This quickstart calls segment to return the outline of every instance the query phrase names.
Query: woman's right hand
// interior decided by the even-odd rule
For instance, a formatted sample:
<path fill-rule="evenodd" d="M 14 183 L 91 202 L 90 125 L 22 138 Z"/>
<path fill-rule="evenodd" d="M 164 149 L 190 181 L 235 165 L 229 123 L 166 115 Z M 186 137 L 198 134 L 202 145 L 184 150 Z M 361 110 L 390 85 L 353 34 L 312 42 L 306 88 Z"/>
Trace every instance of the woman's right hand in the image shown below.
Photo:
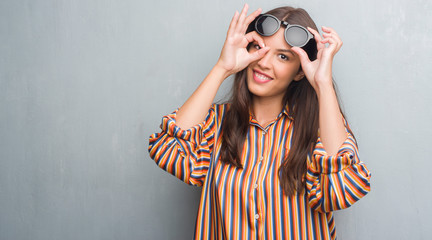
<path fill-rule="evenodd" d="M 195 91 L 188 99 L 178 111 L 176 115 L 176 124 L 182 129 L 188 129 L 202 122 L 205 118 L 221 84 L 228 76 L 237 72 L 245 68 L 252 62 L 262 58 L 269 49 L 264 46 L 264 41 L 255 31 L 245 34 L 248 26 L 260 13 L 260 8 L 250 15 L 246 16 L 248 8 L 246 3 L 240 15 L 237 11 L 232 19 L 222 51 L 219 60 L 215 66 L 201 83 Z M 250 42 L 255 42 L 259 44 L 261 49 L 249 54 L 247 47 Z"/>
<path fill-rule="evenodd" d="M 258 9 L 248 16 L 247 17 L 248 5 L 245 4 L 240 14 L 236 10 L 236 12 L 230 24 L 225 42 L 218 61 L 216 65 L 226 71 L 228 76 L 242 70 L 252 62 L 262 58 L 267 52 L 269 48 L 265 46 L 264 42 L 261 36 L 254 31 L 245 34 L 246 31 L 250 23 L 260 14 L 262 10 Z M 248 44 L 254 41 L 258 43 L 261 48 L 257 51 L 249 53 L 247 48 Z"/>

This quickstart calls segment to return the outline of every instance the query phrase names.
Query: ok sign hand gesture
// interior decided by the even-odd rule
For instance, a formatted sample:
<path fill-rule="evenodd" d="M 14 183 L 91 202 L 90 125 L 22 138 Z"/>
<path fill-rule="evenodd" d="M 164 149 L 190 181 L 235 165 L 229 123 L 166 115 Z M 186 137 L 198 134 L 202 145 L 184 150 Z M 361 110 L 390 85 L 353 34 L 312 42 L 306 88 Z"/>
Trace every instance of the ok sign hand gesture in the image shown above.
<path fill-rule="evenodd" d="M 228 72 L 228 76 L 240 71 L 246 67 L 252 62 L 262 58 L 269 49 L 268 47 L 265 47 L 263 39 L 254 31 L 245 34 L 246 31 L 250 23 L 260 14 L 262 10 L 258 9 L 248 16 L 247 17 L 248 6 L 246 3 L 240 14 L 236 10 L 236 12 L 231 21 L 223 48 L 217 64 Z M 250 54 L 247 49 L 248 44 L 255 41 L 261 46 L 261 49 Z"/>
<path fill-rule="evenodd" d="M 314 36 L 317 43 L 318 54 L 317 55 L 317 59 L 313 61 L 310 61 L 306 52 L 302 49 L 297 47 L 293 47 L 292 50 L 298 54 L 300 58 L 302 69 L 313 88 L 317 91 L 322 84 L 331 86 L 332 82 L 332 64 L 335 54 L 339 51 L 343 44 L 340 38 L 336 32 L 332 28 L 326 27 L 322 27 L 323 32 L 323 39 L 317 31 L 309 27 L 307 28 Z"/>

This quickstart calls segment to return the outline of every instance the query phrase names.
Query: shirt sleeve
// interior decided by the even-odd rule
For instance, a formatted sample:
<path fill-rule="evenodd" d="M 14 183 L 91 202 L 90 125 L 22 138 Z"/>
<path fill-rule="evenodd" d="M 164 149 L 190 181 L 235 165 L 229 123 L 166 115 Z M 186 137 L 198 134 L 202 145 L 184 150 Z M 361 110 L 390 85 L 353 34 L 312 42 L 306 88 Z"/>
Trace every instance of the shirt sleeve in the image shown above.
<path fill-rule="evenodd" d="M 348 124 L 345 122 L 347 134 L 347 138 L 335 155 L 329 156 L 326 152 L 319 137 L 317 143 L 311 157 L 308 162 L 308 168 L 306 176 L 306 186 L 309 199 L 309 204 L 312 209 L 323 212 L 328 212 L 347 208 L 364 196 L 370 191 L 370 179 L 371 175 L 364 163 L 359 160 L 357 143 L 349 128 Z"/>
<path fill-rule="evenodd" d="M 202 186 L 206 176 L 210 161 L 210 154 L 212 150 L 214 142 L 215 124 L 215 104 L 209 111 L 203 122 L 187 130 L 183 130 L 176 125 L 176 114 L 178 109 L 162 118 L 161 129 L 163 131 L 151 135 L 149 141 L 149 152 L 150 156 L 160 168 L 170 173 L 181 180 L 191 185 Z"/>

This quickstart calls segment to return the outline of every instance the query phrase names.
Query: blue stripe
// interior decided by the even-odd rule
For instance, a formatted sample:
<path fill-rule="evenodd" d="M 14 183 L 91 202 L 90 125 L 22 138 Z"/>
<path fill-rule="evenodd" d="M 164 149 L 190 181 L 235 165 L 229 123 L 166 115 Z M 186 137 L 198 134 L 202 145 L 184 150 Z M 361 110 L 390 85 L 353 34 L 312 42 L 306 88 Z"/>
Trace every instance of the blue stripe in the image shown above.
<path fill-rule="evenodd" d="M 259 231 L 263 230 L 263 236 L 276 239 L 281 236 L 294 239 L 301 238 L 305 235 L 306 239 L 322 239 L 327 231 L 331 234 L 331 239 L 335 239 L 336 232 L 334 227 L 328 228 L 335 223 L 332 215 L 326 215 L 312 209 L 325 210 L 339 209 L 346 198 L 358 200 L 354 192 L 365 195 L 368 191 L 370 174 L 365 166 L 359 161 L 356 143 L 351 134 L 335 156 L 327 156 L 321 141 L 317 143 L 319 147 L 314 150 L 310 160 L 314 161 L 315 170 L 308 169 L 306 183 L 307 191 L 298 195 L 296 199 L 284 195 L 281 185 L 273 186 L 279 175 L 279 164 L 283 162 L 289 151 L 293 140 L 290 130 L 292 122 L 284 114 L 280 114 L 278 119 L 263 128 L 254 120 L 250 123 L 250 127 L 246 137 L 245 153 L 241 160 L 245 169 L 237 169 L 230 165 L 226 165 L 219 160 L 220 154 L 221 128 L 228 105 L 213 105 L 206 116 L 205 121 L 188 130 L 182 130 L 175 125 L 175 112 L 162 120 L 161 133 L 151 135 L 148 149 L 157 164 L 182 179 L 204 184 L 199 210 L 200 214 L 196 223 L 202 223 L 202 228 L 196 230 L 194 234 L 195 239 L 204 239 L 202 235 L 209 233 L 209 239 L 251 239 L 258 238 Z M 351 155 L 355 158 L 351 160 L 351 166 L 347 166 L 344 162 Z M 258 166 L 258 162 L 261 154 L 267 159 Z M 339 192 L 342 194 L 334 202 L 332 195 Z M 253 211 L 260 214 L 260 219 L 256 222 Z M 253 186 L 257 180 L 260 187 L 256 191 Z M 268 229 L 266 220 L 271 221 L 273 225 Z M 331 170 L 333 174 L 325 174 L 324 170 Z M 266 136 L 269 141 L 263 136 L 263 130 L 267 130 Z M 251 137 L 256 137 L 255 142 L 251 141 Z M 216 169 L 222 170 L 216 175 Z M 254 231 L 250 231 L 252 227 L 257 227 Z M 242 227 L 242 222 L 249 226 Z M 322 196 L 318 199 L 316 192 Z M 339 172 L 343 167 L 345 172 Z M 299 227 L 294 230 L 294 224 Z M 250 200 L 252 196 L 254 203 Z M 258 224 L 253 226 L 247 224 Z"/>

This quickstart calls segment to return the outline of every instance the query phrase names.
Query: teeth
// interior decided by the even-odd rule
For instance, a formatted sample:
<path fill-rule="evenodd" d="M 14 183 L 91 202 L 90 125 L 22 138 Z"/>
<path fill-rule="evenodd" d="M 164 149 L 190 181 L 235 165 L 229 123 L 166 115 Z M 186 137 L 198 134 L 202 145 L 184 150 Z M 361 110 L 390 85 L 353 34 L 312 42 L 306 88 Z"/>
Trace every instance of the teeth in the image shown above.
<path fill-rule="evenodd" d="M 255 76 L 262 80 L 270 80 L 270 78 L 264 75 L 257 72 L 255 72 Z"/>

